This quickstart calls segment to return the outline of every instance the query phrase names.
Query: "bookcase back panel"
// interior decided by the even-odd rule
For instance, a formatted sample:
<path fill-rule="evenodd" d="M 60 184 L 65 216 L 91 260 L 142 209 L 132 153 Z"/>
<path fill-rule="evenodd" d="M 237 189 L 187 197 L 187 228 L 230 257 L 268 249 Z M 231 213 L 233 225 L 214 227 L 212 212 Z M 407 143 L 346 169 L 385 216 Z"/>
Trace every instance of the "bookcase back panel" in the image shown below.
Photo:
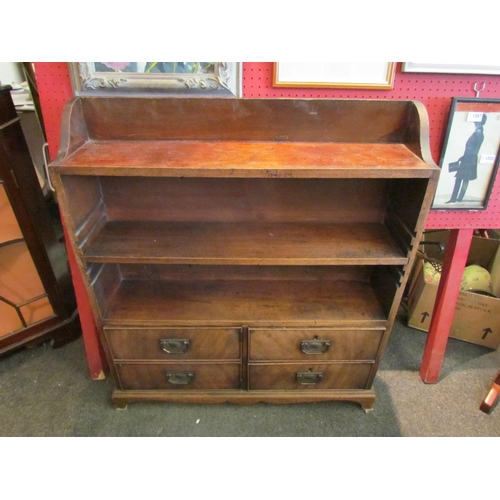
<path fill-rule="evenodd" d="M 83 111 L 90 138 L 94 140 L 155 140 L 167 137 L 171 140 L 246 140 L 353 142 L 375 143 L 403 142 L 407 135 L 406 130 L 408 115 L 414 112 L 414 105 L 408 101 L 307 100 L 273 100 L 247 99 L 243 100 L 213 99 L 175 99 L 153 98 L 134 99 L 116 98 L 83 99 Z"/>
<path fill-rule="evenodd" d="M 385 179 L 336 179 L 330 180 L 262 179 L 145 178 L 125 177 L 119 178 L 101 177 L 101 186 L 109 220 L 148 220 L 229 222 L 234 221 L 279 222 L 380 222 L 383 218 L 383 198 Z"/>

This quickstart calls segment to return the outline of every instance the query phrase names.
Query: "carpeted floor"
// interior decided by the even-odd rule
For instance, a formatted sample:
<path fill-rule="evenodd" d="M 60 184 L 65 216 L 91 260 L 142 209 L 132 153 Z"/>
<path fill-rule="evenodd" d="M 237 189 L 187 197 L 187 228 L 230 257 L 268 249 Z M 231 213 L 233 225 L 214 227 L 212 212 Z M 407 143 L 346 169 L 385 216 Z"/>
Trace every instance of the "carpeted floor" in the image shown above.
<path fill-rule="evenodd" d="M 94 382 L 88 375 L 82 339 L 58 349 L 45 345 L 0 357 L 0 436 L 168 436 L 177 437 L 200 436 L 296 436 L 317 437 L 351 436 L 500 436 L 500 408 L 495 408 L 489 416 L 478 409 L 500 368 L 500 352 L 453 339 L 449 341 L 438 384 L 423 384 L 418 373 L 426 338 L 425 333 L 407 327 L 398 319 L 374 386 L 377 398 L 373 412 L 366 414 L 357 404 L 340 402 L 290 405 L 257 404 L 240 406 L 231 404 L 205 405 L 138 403 L 130 404 L 126 410 L 116 410 L 109 401 L 113 386 L 111 378 Z"/>

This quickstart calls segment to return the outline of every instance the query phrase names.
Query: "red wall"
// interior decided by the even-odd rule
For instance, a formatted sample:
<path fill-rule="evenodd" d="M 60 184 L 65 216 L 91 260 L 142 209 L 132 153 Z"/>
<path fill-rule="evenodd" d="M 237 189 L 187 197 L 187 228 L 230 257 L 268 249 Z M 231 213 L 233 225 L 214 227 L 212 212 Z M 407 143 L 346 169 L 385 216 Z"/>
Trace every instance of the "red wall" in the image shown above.
<path fill-rule="evenodd" d="M 396 75 L 393 89 L 388 91 L 380 90 L 324 89 L 272 88 L 273 62 L 252 62 L 243 64 L 243 97 L 264 98 L 294 97 L 317 98 L 407 99 L 418 100 L 425 105 L 429 115 L 431 152 L 437 164 L 439 159 L 446 129 L 451 101 L 451 97 L 475 97 L 474 83 L 485 84 L 485 89 L 480 93 L 483 98 L 500 98 L 500 76 L 476 75 L 422 74 L 401 72 L 401 63 L 397 65 Z M 60 136 L 60 118 L 64 103 L 71 97 L 72 92 L 67 63 L 35 63 L 43 115 L 48 137 L 50 154 L 53 159 L 57 152 Z M 462 211 L 432 211 L 427 222 L 427 228 L 500 228 L 500 179 L 496 182 L 491 194 L 487 210 L 474 212 Z"/>

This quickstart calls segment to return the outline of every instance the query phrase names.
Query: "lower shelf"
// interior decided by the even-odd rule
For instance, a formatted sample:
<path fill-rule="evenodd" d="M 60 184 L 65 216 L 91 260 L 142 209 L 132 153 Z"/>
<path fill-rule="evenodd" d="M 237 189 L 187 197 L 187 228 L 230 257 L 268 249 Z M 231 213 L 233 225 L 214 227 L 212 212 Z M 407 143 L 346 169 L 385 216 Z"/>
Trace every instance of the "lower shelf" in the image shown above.
<path fill-rule="evenodd" d="M 204 280 L 200 281 L 128 280 L 124 279 L 119 285 L 104 315 L 105 324 L 154 325 L 167 323 L 171 326 L 242 324 L 265 325 L 288 325 L 299 324 L 312 326 L 354 324 L 385 327 L 387 320 L 376 294 L 369 282 L 330 281 L 262 280 Z"/>

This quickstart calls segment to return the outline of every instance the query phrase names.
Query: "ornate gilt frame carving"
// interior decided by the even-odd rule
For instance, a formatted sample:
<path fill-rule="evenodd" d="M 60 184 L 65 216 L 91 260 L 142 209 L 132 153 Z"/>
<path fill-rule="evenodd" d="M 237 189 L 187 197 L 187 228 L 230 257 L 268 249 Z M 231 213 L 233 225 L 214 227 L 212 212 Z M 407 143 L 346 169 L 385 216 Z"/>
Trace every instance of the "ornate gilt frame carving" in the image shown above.
<path fill-rule="evenodd" d="M 103 95 L 112 93 L 114 95 L 141 94 L 150 95 L 155 94 L 184 95 L 210 97 L 241 97 L 241 63 L 233 62 L 217 62 L 213 73 L 203 74 L 176 73 L 164 74 L 155 73 L 99 72 L 95 70 L 94 62 L 74 62 L 69 64 L 71 81 L 75 95 Z"/>

